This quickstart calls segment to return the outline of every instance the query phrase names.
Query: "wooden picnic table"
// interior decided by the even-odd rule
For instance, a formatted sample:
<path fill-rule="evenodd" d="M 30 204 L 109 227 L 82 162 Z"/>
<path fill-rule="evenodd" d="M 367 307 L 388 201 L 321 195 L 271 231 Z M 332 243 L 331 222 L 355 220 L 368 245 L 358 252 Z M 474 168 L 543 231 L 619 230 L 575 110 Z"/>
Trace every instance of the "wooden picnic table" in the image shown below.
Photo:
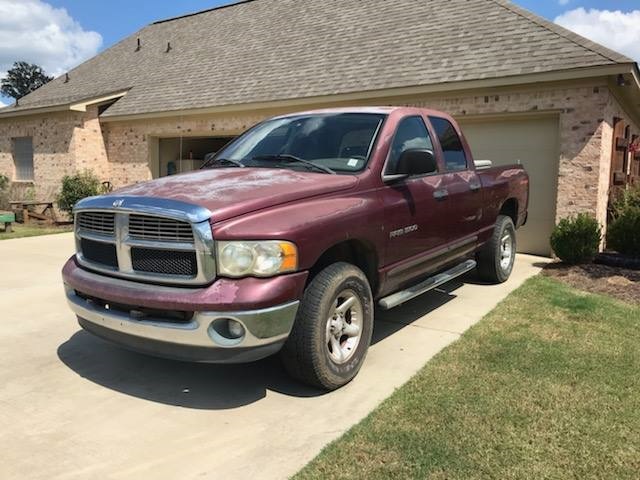
<path fill-rule="evenodd" d="M 31 218 L 54 223 L 57 223 L 57 219 L 55 213 L 53 201 L 11 201 L 10 204 L 14 210 L 22 210 L 23 214 L 23 223 L 28 224 Z"/>

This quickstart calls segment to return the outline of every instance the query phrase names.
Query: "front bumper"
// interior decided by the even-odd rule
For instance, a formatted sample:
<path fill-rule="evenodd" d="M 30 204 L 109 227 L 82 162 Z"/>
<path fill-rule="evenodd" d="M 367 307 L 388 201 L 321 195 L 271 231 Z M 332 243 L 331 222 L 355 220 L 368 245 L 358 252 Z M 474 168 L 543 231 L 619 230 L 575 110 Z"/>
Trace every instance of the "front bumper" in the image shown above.
<path fill-rule="evenodd" d="M 179 288 L 147 285 L 108 277 L 83 270 L 71 259 L 64 268 L 63 275 L 68 303 L 84 330 L 129 349 L 156 356 L 186 361 L 218 363 L 243 363 L 261 359 L 279 351 L 291 331 L 299 307 L 298 295 L 304 285 L 306 274 L 269 279 L 232 282 L 223 280 L 203 289 Z M 236 341 L 221 337 L 214 325 L 227 319 L 235 320 L 244 326 L 244 336 Z M 194 315 L 187 320 L 173 320 L 162 317 L 155 318 L 153 313 L 141 316 L 135 314 L 138 308 L 162 311 L 191 311 Z M 254 281 L 266 283 L 269 289 L 246 289 L 256 285 Z M 234 298 L 240 300 L 233 309 L 230 294 L 227 290 L 231 285 Z M 249 303 L 255 308 L 246 308 Z"/>

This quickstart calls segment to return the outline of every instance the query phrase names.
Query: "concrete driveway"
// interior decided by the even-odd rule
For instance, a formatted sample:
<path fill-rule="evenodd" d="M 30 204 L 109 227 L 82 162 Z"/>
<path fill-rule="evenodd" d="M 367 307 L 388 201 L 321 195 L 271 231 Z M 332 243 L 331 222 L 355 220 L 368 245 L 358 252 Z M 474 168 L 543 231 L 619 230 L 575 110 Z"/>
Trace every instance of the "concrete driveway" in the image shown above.
<path fill-rule="evenodd" d="M 407 380 L 434 355 L 456 339 L 527 278 L 537 273 L 544 259 L 520 255 L 512 279 L 503 286 L 474 285 L 472 277 L 464 283 L 447 284 L 444 290 L 429 293 L 393 311 L 378 312 L 373 344 L 363 370 L 351 385 L 327 395 L 292 382 L 281 370 L 276 359 L 240 366 L 193 365 L 146 357 L 116 348 L 81 331 L 64 301 L 59 269 L 74 247 L 71 233 L 37 238 L 0 241 L 0 304 L 3 310 L 0 331 L 0 479 L 112 479 L 135 478 L 171 479 L 210 478 L 285 478 L 295 473 L 327 444 L 357 422 Z"/>

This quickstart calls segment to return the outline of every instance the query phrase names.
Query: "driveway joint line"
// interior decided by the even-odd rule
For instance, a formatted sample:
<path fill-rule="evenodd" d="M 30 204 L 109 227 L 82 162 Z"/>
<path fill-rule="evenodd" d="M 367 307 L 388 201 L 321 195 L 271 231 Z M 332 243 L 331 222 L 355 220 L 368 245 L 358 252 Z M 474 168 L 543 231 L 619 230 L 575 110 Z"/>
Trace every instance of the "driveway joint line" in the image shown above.
<path fill-rule="evenodd" d="M 452 334 L 457 336 L 461 336 L 464 332 L 459 332 L 450 330 L 431 327 L 413 324 L 414 323 L 405 323 L 396 321 L 388 320 L 376 320 L 376 322 L 382 322 L 395 325 L 400 325 L 409 327 L 413 327 L 425 330 L 430 330 L 439 332 Z"/>

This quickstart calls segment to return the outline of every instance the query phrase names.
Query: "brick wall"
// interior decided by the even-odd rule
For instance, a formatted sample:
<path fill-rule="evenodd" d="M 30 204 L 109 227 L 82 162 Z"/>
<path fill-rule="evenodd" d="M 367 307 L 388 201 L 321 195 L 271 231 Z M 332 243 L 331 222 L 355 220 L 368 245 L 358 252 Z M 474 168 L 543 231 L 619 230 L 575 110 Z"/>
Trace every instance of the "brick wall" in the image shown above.
<path fill-rule="evenodd" d="M 103 138 L 103 132 L 98 117 L 97 108 L 89 108 L 86 113 L 76 112 L 52 113 L 44 115 L 17 117 L 13 119 L 0 119 L 0 173 L 9 177 L 13 182 L 11 196 L 15 199 L 24 199 L 32 195 L 37 200 L 52 200 L 59 190 L 63 176 L 86 169 L 92 170 L 102 179 L 109 179 L 109 168 Z M 34 154 L 34 181 L 15 182 L 15 167 L 13 159 L 13 140 L 17 137 L 32 137 Z"/>
<path fill-rule="evenodd" d="M 153 178 L 159 138 L 185 136 L 228 136 L 237 134 L 266 117 L 286 111 L 263 111 L 244 114 L 223 114 L 102 123 L 97 119 L 97 109 L 91 108 L 85 113 L 68 113 L 0 120 L 0 172 L 14 177 L 10 138 L 29 135 L 34 137 L 35 187 L 40 196 L 56 190 L 63 175 L 72 171 L 91 167 L 102 180 L 109 180 L 117 187 Z M 612 120 L 615 115 L 630 121 L 604 82 L 563 88 L 542 86 L 520 87 L 480 95 L 471 93 L 394 99 L 379 99 L 360 102 L 364 104 L 399 104 L 429 107 L 446 111 L 458 117 L 506 115 L 519 113 L 558 112 L 560 128 L 560 155 L 558 176 L 557 217 L 561 218 L 577 212 L 590 212 L 605 224 L 609 182 Z M 638 127 L 634 124 L 632 133 L 639 133 Z"/>

